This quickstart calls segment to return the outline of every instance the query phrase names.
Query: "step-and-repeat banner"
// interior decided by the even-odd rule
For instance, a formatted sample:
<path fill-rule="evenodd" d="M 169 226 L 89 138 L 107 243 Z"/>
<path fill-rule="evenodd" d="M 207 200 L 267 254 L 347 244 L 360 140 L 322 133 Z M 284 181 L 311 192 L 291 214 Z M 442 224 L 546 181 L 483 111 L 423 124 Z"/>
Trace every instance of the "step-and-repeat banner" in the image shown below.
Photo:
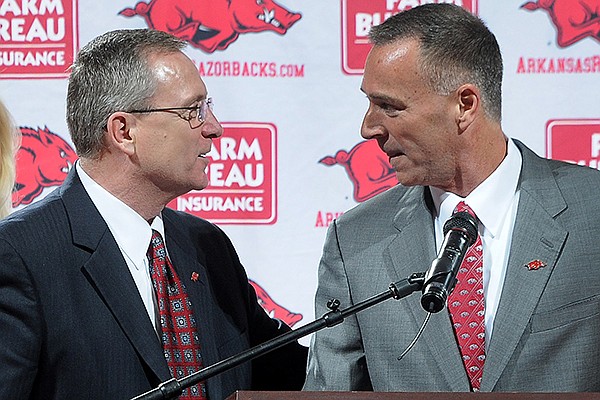
<path fill-rule="evenodd" d="M 314 320 L 313 298 L 317 282 L 317 267 L 327 227 L 336 217 L 357 204 L 393 186 L 396 182 L 387 160 L 374 142 L 363 142 L 358 131 L 368 103 L 359 89 L 364 61 L 369 48 L 366 37 L 370 27 L 399 12 L 423 3 L 454 2 L 479 15 L 497 35 L 505 62 L 503 125 L 506 133 L 525 142 L 539 154 L 600 169 L 600 0 L 250 0 L 0 0 L 0 99 L 6 103 L 22 133 L 14 207 L 18 209 L 41 199 L 62 182 L 76 157 L 65 123 L 65 98 L 69 66 L 79 48 L 99 34 L 112 29 L 148 27 L 168 31 L 188 41 L 187 53 L 196 64 L 215 102 L 215 113 L 224 126 L 224 136 L 214 143 L 209 168 L 210 185 L 206 190 L 189 193 L 173 201 L 169 206 L 211 220 L 223 228 L 232 238 L 263 306 L 275 316 L 296 327 Z"/>

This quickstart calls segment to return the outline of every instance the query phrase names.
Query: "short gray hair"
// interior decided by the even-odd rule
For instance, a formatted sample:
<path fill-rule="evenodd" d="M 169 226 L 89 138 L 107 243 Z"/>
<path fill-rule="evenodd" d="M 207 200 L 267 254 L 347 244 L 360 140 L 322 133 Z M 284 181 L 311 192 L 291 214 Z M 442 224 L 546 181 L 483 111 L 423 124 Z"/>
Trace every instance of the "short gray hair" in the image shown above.
<path fill-rule="evenodd" d="M 157 84 L 147 64 L 148 56 L 152 54 L 168 54 L 182 51 L 186 47 L 186 42 L 164 32 L 150 29 L 113 30 L 97 37 L 84 46 L 79 52 L 75 61 L 71 68 L 67 93 L 67 123 L 72 140 L 80 157 L 97 158 L 102 151 L 108 118 L 113 112 L 145 108 L 156 91 Z"/>

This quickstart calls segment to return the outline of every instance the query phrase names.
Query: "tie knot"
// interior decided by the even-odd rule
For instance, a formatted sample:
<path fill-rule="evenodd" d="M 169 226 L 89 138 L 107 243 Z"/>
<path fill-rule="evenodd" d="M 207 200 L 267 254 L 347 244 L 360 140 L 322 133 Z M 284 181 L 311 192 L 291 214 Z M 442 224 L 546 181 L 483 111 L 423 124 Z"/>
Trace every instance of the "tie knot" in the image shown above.
<path fill-rule="evenodd" d="M 163 258 L 165 257 L 165 248 L 162 236 L 158 231 L 153 229 L 151 239 L 148 250 L 147 254 L 150 259 Z"/>
<path fill-rule="evenodd" d="M 455 214 L 459 212 L 467 212 L 473 216 L 474 218 L 478 218 L 477 217 L 475 213 L 464 201 L 460 201 L 455 208 L 453 214 Z"/>

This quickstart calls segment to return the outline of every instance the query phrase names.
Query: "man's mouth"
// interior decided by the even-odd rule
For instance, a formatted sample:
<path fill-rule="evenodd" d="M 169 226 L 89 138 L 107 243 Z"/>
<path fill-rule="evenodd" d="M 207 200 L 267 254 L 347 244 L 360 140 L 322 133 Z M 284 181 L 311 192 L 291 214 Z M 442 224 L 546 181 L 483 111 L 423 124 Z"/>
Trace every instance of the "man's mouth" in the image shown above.
<path fill-rule="evenodd" d="M 386 153 L 390 159 L 397 157 L 399 157 L 405 155 L 403 152 L 397 151 L 396 152 L 388 153 Z"/>

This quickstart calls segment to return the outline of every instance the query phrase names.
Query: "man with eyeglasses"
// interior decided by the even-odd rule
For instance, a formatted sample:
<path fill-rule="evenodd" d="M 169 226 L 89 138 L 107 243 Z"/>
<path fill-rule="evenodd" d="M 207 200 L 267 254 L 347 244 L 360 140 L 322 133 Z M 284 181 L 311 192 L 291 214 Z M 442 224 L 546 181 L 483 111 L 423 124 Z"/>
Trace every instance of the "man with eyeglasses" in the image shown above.
<path fill-rule="evenodd" d="M 123 30 L 104 33 L 83 47 L 72 67 L 67 96 L 67 122 L 79 159 L 61 187 L 40 201 L 0 222 L 0 399 L 128 399 L 146 392 L 173 377 L 179 379 L 290 330 L 284 323 L 271 319 L 261 308 L 230 240 L 217 226 L 196 217 L 165 208 L 171 200 L 191 190 L 201 190 L 209 184 L 205 170 L 212 140 L 222 135 L 222 128 L 212 111 L 212 102 L 193 62 L 182 52 L 186 43 L 166 33 L 153 30 Z M 180 399 L 223 399 L 237 390 L 300 390 L 304 379 L 306 349 L 295 342 L 186 389 Z"/>

